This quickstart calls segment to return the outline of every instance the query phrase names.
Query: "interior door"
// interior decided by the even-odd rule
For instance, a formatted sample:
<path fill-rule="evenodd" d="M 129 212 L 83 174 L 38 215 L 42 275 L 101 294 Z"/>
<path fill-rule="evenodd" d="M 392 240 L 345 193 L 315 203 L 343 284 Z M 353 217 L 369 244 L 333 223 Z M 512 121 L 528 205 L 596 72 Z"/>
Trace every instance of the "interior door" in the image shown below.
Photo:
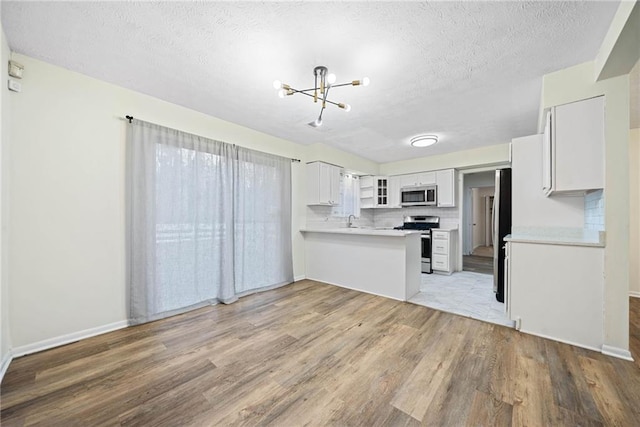
<path fill-rule="evenodd" d="M 472 251 L 479 246 L 483 245 L 485 240 L 484 213 L 483 199 L 480 195 L 480 188 L 472 188 L 472 222 L 473 226 L 472 233 Z"/>

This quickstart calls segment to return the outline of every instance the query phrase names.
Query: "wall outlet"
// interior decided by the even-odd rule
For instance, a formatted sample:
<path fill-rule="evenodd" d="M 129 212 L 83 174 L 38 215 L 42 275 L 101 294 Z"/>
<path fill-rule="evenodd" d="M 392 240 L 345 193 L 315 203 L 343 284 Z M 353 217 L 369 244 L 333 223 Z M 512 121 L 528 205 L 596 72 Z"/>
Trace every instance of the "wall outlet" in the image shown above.
<path fill-rule="evenodd" d="M 21 92 L 22 88 L 20 83 L 14 80 L 9 79 L 8 82 L 8 89 L 15 92 Z"/>

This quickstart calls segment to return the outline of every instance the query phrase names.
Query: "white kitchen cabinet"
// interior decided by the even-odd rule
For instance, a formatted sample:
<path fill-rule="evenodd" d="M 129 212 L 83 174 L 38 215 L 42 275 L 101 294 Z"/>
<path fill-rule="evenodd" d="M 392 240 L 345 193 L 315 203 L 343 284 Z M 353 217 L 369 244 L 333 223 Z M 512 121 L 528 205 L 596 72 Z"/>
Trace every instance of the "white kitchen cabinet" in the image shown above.
<path fill-rule="evenodd" d="M 567 196 L 557 195 L 553 197 L 546 197 L 540 190 L 540 183 L 542 176 L 543 135 L 539 134 L 526 137 L 517 138 L 512 140 L 512 227 L 535 227 L 544 226 L 582 228 L 584 224 L 584 209 L 585 203 L 582 197 Z"/>
<path fill-rule="evenodd" d="M 555 193 L 566 194 L 584 194 L 585 191 L 604 188 L 604 128 L 605 100 L 603 96 L 593 98 L 553 107 L 547 113 L 545 126 L 543 156 L 543 191 L 545 195 L 551 195 Z"/>
<path fill-rule="evenodd" d="M 374 195 L 375 193 L 374 202 L 374 207 L 379 208 L 384 208 L 388 207 L 389 203 L 389 186 L 388 177 L 384 176 L 375 176 L 373 180 L 374 182 Z"/>
<path fill-rule="evenodd" d="M 390 178 L 386 176 L 362 176 L 360 183 L 360 192 L 361 208 L 386 208 L 391 207 L 390 203 L 391 203 L 390 193 L 391 187 Z M 399 207 L 399 190 L 398 188 L 397 203 Z"/>
<path fill-rule="evenodd" d="M 399 175 L 401 187 L 415 186 L 436 185 L 436 172 L 421 172 L 419 173 L 403 175 Z"/>
<path fill-rule="evenodd" d="M 389 203 L 388 208 L 401 208 L 401 180 L 399 176 L 391 176 L 388 181 L 389 185 Z"/>
<path fill-rule="evenodd" d="M 599 247 L 533 243 L 510 241 L 507 246 L 508 262 L 506 299 L 509 317 L 516 322 L 516 328 L 523 332 L 600 351 L 603 344 L 604 336 L 603 324 L 604 248 Z"/>
<path fill-rule="evenodd" d="M 307 205 L 326 205 L 331 206 L 339 204 L 340 194 L 340 184 L 342 168 L 338 166 L 322 162 L 316 161 L 307 163 Z"/>
<path fill-rule="evenodd" d="M 455 183 L 456 173 L 455 169 L 448 169 L 444 170 L 435 171 L 437 190 L 437 207 L 455 207 L 456 203 L 456 187 Z"/>
<path fill-rule="evenodd" d="M 439 230 L 433 229 L 431 242 L 432 248 L 432 268 L 434 272 L 450 274 L 455 270 L 456 254 L 457 230 Z"/>
<path fill-rule="evenodd" d="M 363 209 L 374 208 L 374 183 L 373 176 L 360 176 L 360 208 Z"/>

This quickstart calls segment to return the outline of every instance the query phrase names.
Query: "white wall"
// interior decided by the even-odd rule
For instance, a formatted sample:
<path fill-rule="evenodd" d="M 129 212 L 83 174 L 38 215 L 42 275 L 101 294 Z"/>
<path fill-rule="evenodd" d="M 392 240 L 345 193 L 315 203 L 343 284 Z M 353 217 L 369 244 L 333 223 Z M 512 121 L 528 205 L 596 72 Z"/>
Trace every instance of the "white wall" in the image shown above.
<path fill-rule="evenodd" d="M 492 165 L 501 165 L 508 164 L 509 160 L 509 143 L 495 145 L 433 156 L 416 158 L 402 161 L 381 164 L 379 169 L 381 175 L 392 175 L 403 174 L 434 170 L 454 168 L 459 169 Z"/>
<path fill-rule="evenodd" d="M 7 224 L 8 218 L 8 167 L 10 110 L 9 105 L 9 92 L 6 84 L 7 70 L 7 65 L 9 58 L 9 48 L 3 31 L 0 25 L 0 135 L 0 380 L 2 376 L 2 370 L 8 362 L 10 356 L 11 342 L 9 323 L 9 300 L 10 302 L 8 275 L 8 228 Z"/>
<path fill-rule="evenodd" d="M 630 131 L 629 136 L 630 192 L 630 251 L 629 255 L 630 263 L 630 277 L 629 290 L 632 295 L 640 298 L 640 128 L 635 128 Z"/>
<path fill-rule="evenodd" d="M 302 160 L 292 165 L 294 276 L 304 276 L 304 248 L 302 236 L 297 230 L 305 223 L 305 164 L 311 151 L 313 157 L 330 153 L 323 160 L 371 173 L 377 172 L 377 164 L 337 150 L 318 147 L 310 148 L 271 136 L 60 68 L 22 55 L 14 55 L 25 67 L 22 93 L 11 96 L 12 125 L 11 130 L 12 149 L 10 167 L 11 192 L 10 197 L 11 234 L 9 243 L 11 296 L 10 321 L 14 349 L 67 335 L 126 321 L 124 202 L 125 115 L 246 147 Z"/>

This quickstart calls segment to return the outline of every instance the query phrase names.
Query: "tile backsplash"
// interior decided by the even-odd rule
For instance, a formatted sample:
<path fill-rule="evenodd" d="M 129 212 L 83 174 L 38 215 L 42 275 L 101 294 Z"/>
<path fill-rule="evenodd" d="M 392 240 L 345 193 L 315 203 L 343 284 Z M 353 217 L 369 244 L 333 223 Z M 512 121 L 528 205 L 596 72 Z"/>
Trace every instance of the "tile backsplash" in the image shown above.
<path fill-rule="evenodd" d="M 584 220 L 585 224 L 584 225 L 585 229 L 602 231 L 605 230 L 604 221 L 604 190 L 598 190 L 586 194 L 584 198 L 584 214 L 585 212 Z"/>
<path fill-rule="evenodd" d="M 374 213 L 374 227 L 395 227 L 403 224 L 403 218 L 406 216 L 417 216 L 421 215 L 436 216 L 440 217 L 440 223 L 442 227 L 457 227 L 459 224 L 459 208 L 418 207 L 409 207 L 397 209 L 373 209 Z"/>
<path fill-rule="evenodd" d="M 347 218 L 332 216 L 332 206 L 307 206 L 306 227 L 314 229 L 338 228 L 347 227 Z M 353 221 L 353 224 L 359 226 L 374 227 L 374 214 L 372 209 L 362 209 L 360 216 Z"/>
<path fill-rule="evenodd" d="M 421 215 L 440 216 L 441 227 L 457 227 L 459 224 L 459 208 L 417 207 L 407 207 L 409 208 L 383 209 L 385 208 L 373 209 L 361 209 L 361 216 L 352 222 L 358 226 L 386 228 L 390 228 L 402 225 L 405 216 L 414 216 Z M 309 228 L 339 228 L 348 226 L 346 218 L 332 216 L 332 208 L 329 206 L 307 206 L 307 211 L 306 226 Z"/>

